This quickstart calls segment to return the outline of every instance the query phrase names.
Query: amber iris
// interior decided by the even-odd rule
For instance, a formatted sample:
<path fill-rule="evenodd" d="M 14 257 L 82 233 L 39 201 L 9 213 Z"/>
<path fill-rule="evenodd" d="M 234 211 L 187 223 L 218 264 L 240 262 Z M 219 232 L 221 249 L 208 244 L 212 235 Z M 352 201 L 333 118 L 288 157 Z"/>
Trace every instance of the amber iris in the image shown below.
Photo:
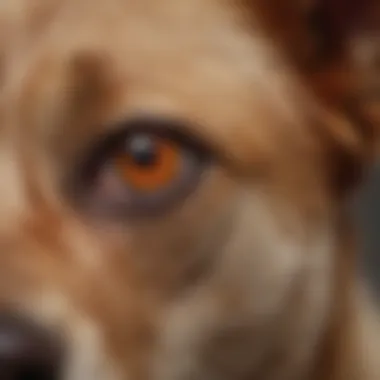
<path fill-rule="evenodd" d="M 114 161 L 114 167 L 122 180 L 129 186 L 138 191 L 147 192 L 154 192 L 169 186 L 177 177 L 181 168 L 181 157 L 182 152 L 180 148 L 174 141 L 156 136 L 150 135 L 139 135 L 131 137 L 127 140 L 123 150 L 119 151 Z"/>

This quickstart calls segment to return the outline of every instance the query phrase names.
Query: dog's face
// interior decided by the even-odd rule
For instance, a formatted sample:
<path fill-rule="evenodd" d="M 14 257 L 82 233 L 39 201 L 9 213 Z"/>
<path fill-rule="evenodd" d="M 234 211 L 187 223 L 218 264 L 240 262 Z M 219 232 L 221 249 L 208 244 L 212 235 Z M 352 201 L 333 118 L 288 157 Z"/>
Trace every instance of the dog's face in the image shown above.
<path fill-rule="evenodd" d="M 30 9 L 21 1 L 10 1 L 3 9 L 10 37 L 3 41 L 4 48 L 0 174 L 3 179 L 0 191 L 0 295 L 7 317 L 0 316 L 0 328 L 9 327 L 9 315 L 19 315 L 13 327 L 32 323 L 51 332 L 62 349 L 58 356 L 50 343 L 25 328 L 23 352 L 15 350 L 19 365 L 0 358 L 0 371 L 7 371 L 11 379 L 21 379 L 18 367 L 39 378 L 53 378 L 46 359 L 25 360 L 28 344 L 43 344 L 49 360 L 54 356 L 64 380 L 128 380 L 243 379 L 249 376 L 283 379 L 300 372 L 316 344 L 329 309 L 337 242 L 335 227 L 341 190 L 332 177 L 357 158 L 366 136 L 342 117 L 338 104 L 341 87 L 323 79 L 316 84 L 304 69 L 307 46 L 299 7 L 283 7 L 289 17 L 288 36 L 275 29 L 282 15 L 264 2 L 230 0 L 92 1 L 38 1 L 39 6 Z M 333 169 L 328 160 L 339 155 L 340 161 Z M 0 340 L 1 354 L 10 350 Z M 292 52 L 291 41 L 296 47 L 302 59 Z"/>

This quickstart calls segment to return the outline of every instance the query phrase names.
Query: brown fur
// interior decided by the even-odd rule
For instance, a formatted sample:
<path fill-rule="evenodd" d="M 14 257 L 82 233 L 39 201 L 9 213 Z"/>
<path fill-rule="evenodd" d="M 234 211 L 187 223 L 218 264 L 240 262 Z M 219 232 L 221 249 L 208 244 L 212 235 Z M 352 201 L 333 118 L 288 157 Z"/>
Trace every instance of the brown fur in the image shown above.
<path fill-rule="evenodd" d="M 254 380 L 374 380 L 380 378 L 380 367 L 377 357 L 380 339 L 375 312 L 362 293 L 352 235 L 343 210 L 345 197 L 374 159 L 379 125 L 378 70 L 373 60 L 354 53 L 366 43 L 370 58 L 377 55 L 377 23 L 369 24 L 368 14 L 379 14 L 370 2 L 363 1 L 360 9 L 344 13 L 338 0 L 329 2 L 258 0 L 92 0 L 37 0 L 3 0 L 0 6 L 1 46 L 1 79 L 0 174 L 4 180 L 0 193 L 0 297 L 6 308 L 12 307 L 61 333 L 79 363 L 65 380 L 93 380 L 90 370 L 95 370 L 99 380 Z M 107 221 L 87 214 L 71 199 L 65 183 L 94 139 L 121 119 L 146 110 L 158 116 L 176 117 L 191 127 L 191 132 L 208 143 L 219 159 L 187 201 L 163 216 L 140 223 Z M 311 16 L 320 7 L 334 27 L 327 30 L 311 24 Z M 82 357 L 93 357 L 92 369 L 81 362 Z"/>

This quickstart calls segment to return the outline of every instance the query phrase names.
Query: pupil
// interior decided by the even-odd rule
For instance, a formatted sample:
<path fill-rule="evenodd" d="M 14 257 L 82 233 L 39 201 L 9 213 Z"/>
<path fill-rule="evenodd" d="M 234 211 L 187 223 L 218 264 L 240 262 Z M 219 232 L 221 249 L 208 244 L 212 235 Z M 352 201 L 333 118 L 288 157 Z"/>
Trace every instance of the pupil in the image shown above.
<path fill-rule="evenodd" d="M 156 142 L 154 138 L 144 135 L 139 136 L 135 136 L 128 140 L 127 144 L 126 149 L 129 155 L 132 160 L 136 165 L 145 166 L 150 166 L 156 164 L 158 157 L 158 147 Z"/>

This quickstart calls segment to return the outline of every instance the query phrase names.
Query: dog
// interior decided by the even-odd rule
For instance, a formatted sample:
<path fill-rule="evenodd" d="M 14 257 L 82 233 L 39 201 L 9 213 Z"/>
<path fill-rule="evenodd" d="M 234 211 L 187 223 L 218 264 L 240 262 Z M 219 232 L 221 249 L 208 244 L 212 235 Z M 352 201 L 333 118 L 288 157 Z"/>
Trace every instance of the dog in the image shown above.
<path fill-rule="evenodd" d="M 379 12 L 377 1 L 301 0 L 3 0 L 0 5 L 0 116 L 0 211 L 0 375 L 1 379 L 134 380 L 380 380 L 380 330 L 375 301 L 360 275 L 354 233 L 345 203 L 377 157 L 379 136 Z"/>

